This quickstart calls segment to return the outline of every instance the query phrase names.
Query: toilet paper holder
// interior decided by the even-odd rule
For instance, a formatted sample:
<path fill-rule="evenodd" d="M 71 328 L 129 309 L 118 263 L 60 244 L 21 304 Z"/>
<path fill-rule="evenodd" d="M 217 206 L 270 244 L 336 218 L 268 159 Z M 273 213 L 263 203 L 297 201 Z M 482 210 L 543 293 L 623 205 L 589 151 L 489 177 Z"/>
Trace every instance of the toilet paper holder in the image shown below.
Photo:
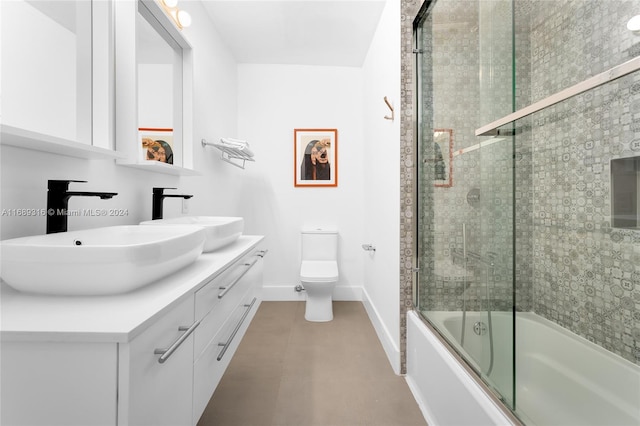
<path fill-rule="evenodd" d="M 362 248 L 366 251 L 374 251 L 375 253 L 376 249 L 375 246 L 371 244 L 362 244 Z"/>

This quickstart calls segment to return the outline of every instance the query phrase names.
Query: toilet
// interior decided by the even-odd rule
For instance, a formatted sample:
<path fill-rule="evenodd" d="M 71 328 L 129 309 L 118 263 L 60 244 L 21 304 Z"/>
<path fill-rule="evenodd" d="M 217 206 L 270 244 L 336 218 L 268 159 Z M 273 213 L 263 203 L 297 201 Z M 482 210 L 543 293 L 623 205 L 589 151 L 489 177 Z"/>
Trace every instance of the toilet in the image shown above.
<path fill-rule="evenodd" d="M 302 259 L 300 273 L 301 283 L 307 294 L 305 313 L 305 320 L 315 322 L 325 322 L 333 320 L 332 294 L 339 277 L 337 264 L 338 234 L 336 230 L 324 228 L 303 229 L 301 236 L 302 250 Z"/>

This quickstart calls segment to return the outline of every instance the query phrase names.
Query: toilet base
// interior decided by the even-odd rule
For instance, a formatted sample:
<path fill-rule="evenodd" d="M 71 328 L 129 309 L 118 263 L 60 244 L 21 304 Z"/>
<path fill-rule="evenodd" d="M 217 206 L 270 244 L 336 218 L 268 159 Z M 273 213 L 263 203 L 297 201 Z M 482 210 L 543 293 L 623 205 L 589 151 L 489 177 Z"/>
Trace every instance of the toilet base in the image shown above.
<path fill-rule="evenodd" d="M 305 308 L 305 320 L 312 322 L 325 322 L 332 321 L 333 317 L 332 302 L 332 297 L 331 293 L 326 294 L 307 296 Z"/>

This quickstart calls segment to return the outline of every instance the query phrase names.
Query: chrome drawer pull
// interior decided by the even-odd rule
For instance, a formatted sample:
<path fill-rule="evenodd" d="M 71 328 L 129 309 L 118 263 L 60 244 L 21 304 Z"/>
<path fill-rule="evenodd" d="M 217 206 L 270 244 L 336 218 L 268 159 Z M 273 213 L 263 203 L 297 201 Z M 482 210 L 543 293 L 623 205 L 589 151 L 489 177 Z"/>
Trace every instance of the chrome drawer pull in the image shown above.
<path fill-rule="evenodd" d="M 268 249 L 264 249 L 266 250 L 261 250 L 256 252 L 256 255 L 262 258 L 268 253 Z"/>
<path fill-rule="evenodd" d="M 247 309 L 236 326 L 231 335 L 227 341 L 218 343 L 218 346 L 224 347 L 217 357 L 217 361 L 221 361 L 226 352 L 236 335 L 253 306 L 257 298 L 254 297 L 250 304 L 244 305 Z"/>
<path fill-rule="evenodd" d="M 197 321 L 189 327 L 185 326 L 181 326 L 177 329 L 184 332 L 169 348 L 165 349 L 155 349 L 153 354 L 161 355 L 158 360 L 159 364 L 163 364 L 175 351 L 193 332 L 199 325 L 201 321 Z"/>
<path fill-rule="evenodd" d="M 222 286 L 218 288 L 223 291 L 218 294 L 218 299 L 220 299 L 225 296 L 225 295 L 235 284 L 241 280 L 244 276 L 255 264 L 255 263 L 260 259 L 256 257 L 253 262 L 243 264 L 247 267 L 233 282 L 226 286 Z"/>

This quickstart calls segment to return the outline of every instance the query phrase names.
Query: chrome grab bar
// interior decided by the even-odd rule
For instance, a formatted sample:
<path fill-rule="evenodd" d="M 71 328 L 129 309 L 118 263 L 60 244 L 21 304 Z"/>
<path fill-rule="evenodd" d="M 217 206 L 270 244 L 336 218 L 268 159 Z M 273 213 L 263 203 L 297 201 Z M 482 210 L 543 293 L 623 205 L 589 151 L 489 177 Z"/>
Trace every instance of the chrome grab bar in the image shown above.
<path fill-rule="evenodd" d="M 189 336 L 199 326 L 201 321 L 199 320 L 189 326 L 182 326 L 178 327 L 178 331 L 185 331 L 182 335 L 166 349 L 155 349 L 154 352 L 155 355 L 161 355 L 157 361 L 162 365 Z"/>
<path fill-rule="evenodd" d="M 233 286 L 237 284 L 244 276 L 257 262 L 263 256 L 257 255 L 255 259 L 250 263 L 245 263 L 242 265 L 247 267 L 232 283 L 226 286 L 220 286 L 219 289 L 223 291 L 218 294 L 218 299 L 223 298 L 229 290 L 231 290 Z"/>
<path fill-rule="evenodd" d="M 258 298 L 254 297 L 250 304 L 242 305 L 247 309 L 234 329 L 231 335 L 227 341 L 218 343 L 218 345 L 223 347 L 222 351 L 217 355 L 217 361 L 221 361 L 230 345 L 243 323 L 253 306 L 257 299 Z"/>

